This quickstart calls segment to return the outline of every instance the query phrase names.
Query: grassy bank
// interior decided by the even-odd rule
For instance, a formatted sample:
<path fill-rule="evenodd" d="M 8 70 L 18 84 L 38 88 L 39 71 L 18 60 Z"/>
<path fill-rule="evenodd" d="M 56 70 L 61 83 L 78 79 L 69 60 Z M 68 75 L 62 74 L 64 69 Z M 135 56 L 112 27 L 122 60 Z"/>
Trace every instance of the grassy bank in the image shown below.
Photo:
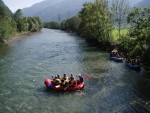
<path fill-rule="evenodd" d="M 114 41 L 118 42 L 119 38 L 119 32 L 117 28 L 115 28 L 112 30 L 112 34 L 111 34 Z M 121 36 L 126 36 L 129 30 L 127 29 L 129 28 L 127 28 L 121 29 L 121 33 L 120 31 Z"/>

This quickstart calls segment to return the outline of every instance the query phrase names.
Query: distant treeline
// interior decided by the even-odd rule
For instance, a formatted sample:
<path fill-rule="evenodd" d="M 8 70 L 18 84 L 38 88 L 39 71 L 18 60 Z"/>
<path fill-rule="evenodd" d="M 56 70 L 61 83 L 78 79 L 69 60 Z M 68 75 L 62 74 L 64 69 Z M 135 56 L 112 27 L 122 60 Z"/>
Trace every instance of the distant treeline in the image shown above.
<path fill-rule="evenodd" d="M 0 44 L 2 44 L 11 37 L 13 37 L 16 33 L 21 32 L 33 32 L 38 31 L 42 29 L 42 24 L 39 18 L 40 17 L 24 17 L 21 10 L 19 8 L 14 14 L 10 14 L 6 8 L 3 4 L 0 4 Z"/>
<path fill-rule="evenodd" d="M 108 7 L 108 4 L 106 0 L 97 0 L 94 2 L 85 3 L 82 10 L 78 15 L 66 20 L 61 22 L 62 23 L 54 22 L 48 22 L 44 24 L 44 27 L 49 28 L 61 29 L 66 31 L 75 33 L 85 38 L 91 42 L 96 42 L 95 44 L 111 51 L 112 49 L 116 47 L 120 50 L 125 52 L 126 54 L 132 58 L 139 57 L 143 60 L 143 64 L 147 66 L 150 66 L 150 8 L 143 8 L 145 9 L 138 8 L 134 8 L 132 11 L 126 10 L 130 8 L 127 5 L 127 1 L 125 0 L 114 0 L 114 1 L 111 8 Z M 118 32 L 117 34 L 119 38 L 115 40 L 116 37 L 111 36 L 114 29 L 116 30 L 116 27 Z M 125 35 L 120 34 L 123 30 L 127 31 Z M 127 21 L 125 24 L 125 20 Z M 120 4 L 118 3 L 121 2 Z"/>
<path fill-rule="evenodd" d="M 60 29 L 61 27 L 60 23 L 58 22 L 44 22 L 43 24 L 44 28 L 56 29 Z"/>

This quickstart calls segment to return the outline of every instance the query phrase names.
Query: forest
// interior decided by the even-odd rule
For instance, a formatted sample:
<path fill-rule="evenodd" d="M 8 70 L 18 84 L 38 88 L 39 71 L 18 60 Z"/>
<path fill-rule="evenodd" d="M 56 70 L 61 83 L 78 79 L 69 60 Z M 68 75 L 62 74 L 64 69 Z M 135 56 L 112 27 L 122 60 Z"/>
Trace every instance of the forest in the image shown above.
<path fill-rule="evenodd" d="M 20 33 L 27 32 L 34 32 L 38 31 L 42 29 L 42 23 L 39 17 L 24 17 L 22 12 L 21 9 L 19 9 L 13 14 L 9 11 L 8 10 L 5 6 L 4 4 L 0 4 L 0 45 L 5 43 L 9 38 L 15 37 L 15 35 Z"/>

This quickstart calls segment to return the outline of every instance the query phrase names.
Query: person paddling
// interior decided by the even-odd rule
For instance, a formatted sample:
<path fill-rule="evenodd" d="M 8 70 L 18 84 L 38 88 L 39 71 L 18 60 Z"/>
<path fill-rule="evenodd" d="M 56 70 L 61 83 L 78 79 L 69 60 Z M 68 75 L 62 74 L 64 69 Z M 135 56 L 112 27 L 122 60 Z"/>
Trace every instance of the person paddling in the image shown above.
<path fill-rule="evenodd" d="M 56 85 L 60 85 L 61 84 L 61 80 L 57 77 L 59 76 L 56 77 L 55 75 L 55 78 L 53 80 L 53 84 Z"/>
<path fill-rule="evenodd" d="M 69 82 L 68 78 L 65 73 L 61 81 L 62 82 L 61 85 L 63 86 L 67 86 L 67 85 Z"/>
<path fill-rule="evenodd" d="M 80 73 L 79 75 L 79 80 L 82 84 L 83 80 L 83 77 Z"/>
<path fill-rule="evenodd" d="M 70 86 L 74 87 L 77 86 L 77 79 L 76 81 L 73 77 L 70 85 Z"/>

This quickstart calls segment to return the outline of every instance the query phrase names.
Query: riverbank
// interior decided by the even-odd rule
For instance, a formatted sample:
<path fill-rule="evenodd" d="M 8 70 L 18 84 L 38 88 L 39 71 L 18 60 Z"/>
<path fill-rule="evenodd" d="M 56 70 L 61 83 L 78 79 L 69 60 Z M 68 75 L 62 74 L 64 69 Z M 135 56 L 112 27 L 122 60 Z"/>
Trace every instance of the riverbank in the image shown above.
<path fill-rule="evenodd" d="M 7 40 L 3 40 L 1 44 L 0 45 L 2 45 L 10 43 L 13 41 L 18 40 L 22 38 L 27 35 L 29 35 L 40 32 L 40 31 L 33 32 L 27 31 L 25 32 L 18 32 L 13 36 Z"/>
<path fill-rule="evenodd" d="M 15 34 L 15 35 L 6 41 L 6 43 L 9 43 L 13 41 L 18 39 L 23 38 L 24 35 L 28 35 L 32 33 L 30 32 L 26 31 L 28 32 L 20 32 L 22 33 L 19 32 Z"/>
<path fill-rule="evenodd" d="M 6 40 L 2 40 L 1 38 L 0 42 L 0 46 L 3 45 L 7 44 L 13 41 L 18 39 L 23 38 L 24 35 L 28 35 L 32 33 L 30 32 L 26 31 L 28 32 L 18 32 L 16 33 L 8 39 Z"/>

